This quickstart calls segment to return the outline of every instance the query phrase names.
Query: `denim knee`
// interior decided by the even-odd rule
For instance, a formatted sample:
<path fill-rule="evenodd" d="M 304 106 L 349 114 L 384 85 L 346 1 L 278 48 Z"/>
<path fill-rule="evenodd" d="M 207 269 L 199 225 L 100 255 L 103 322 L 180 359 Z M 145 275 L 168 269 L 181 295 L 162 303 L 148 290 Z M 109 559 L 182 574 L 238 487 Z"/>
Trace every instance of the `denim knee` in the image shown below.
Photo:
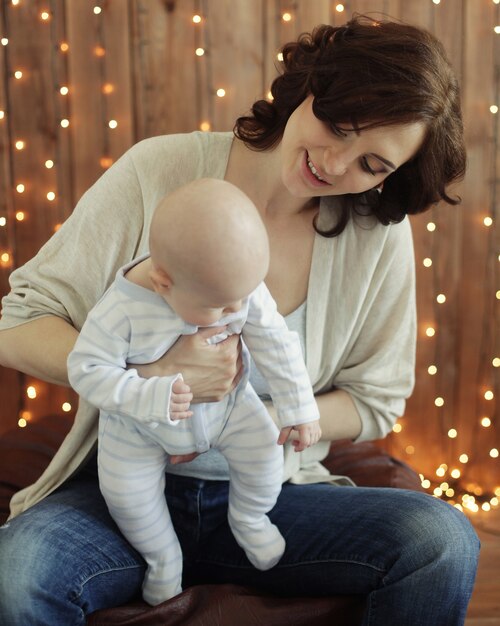
<path fill-rule="evenodd" d="M 21 518 L 6 523 L 0 530 L 0 624 L 22 624 L 53 625 L 58 615 L 64 615 L 70 618 L 70 624 L 85 624 L 85 616 L 83 610 L 71 602 L 65 589 L 73 572 L 65 571 L 65 567 L 63 553 L 55 548 L 52 542 L 48 541 L 39 525 L 27 523 L 31 511 L 27 511 Z M 66 552 L 71 550 L 71 546 L 66 546 Z"/>
<path fill-rule="evenodd" d="M 426 567 L 431 563 L 433 572 L 445 577 L 451 586 L 462 586 L 466 589 L 472 589 L 478 562 L 480 546 L 479 538 L 466 516 L 459 510 L 445 502 L 426 494 L 412 493 L 406 507 L 404 501 L 397 512 L 396 537 L 400 542 L 402 560 L 412 564 L 413 568 Z"/>

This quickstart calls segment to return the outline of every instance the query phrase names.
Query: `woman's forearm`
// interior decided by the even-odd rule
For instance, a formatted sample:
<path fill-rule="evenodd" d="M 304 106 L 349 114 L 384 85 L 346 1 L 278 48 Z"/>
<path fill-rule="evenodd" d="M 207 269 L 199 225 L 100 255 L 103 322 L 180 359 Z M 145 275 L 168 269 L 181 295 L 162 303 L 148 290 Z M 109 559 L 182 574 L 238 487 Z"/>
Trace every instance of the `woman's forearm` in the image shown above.
<path fill-rule="evenodd" d="M 0 331 L 0 364 L 6 367 L 18 370 L 35 377 L 58 385 L 69 386 L 66 361 L 69 353 L 73 347 L 78 335 L 76 329 L 61 318 L 54 316 L 48 316 L 34 320 L 13 328 Z"/>
<path fill-rule="evenodd" d="M 361 419 L 350 394 L 343 390 L 338 389 L 321 395 L 316 396 L 320 417 L 320 423 L 322 434 L 321 440 L 328 441 L 334 441 L 344 439 L 349 439 L 353 440 L 357 438 L 361 432 L 362 426 Z M 268 411 L 275 422 L 279 426 L 275 409 L 271 402 L 265 402 Z M 297 435 L 292 431 L 290 439 L 294 439 Z"/>
<path fill-rule="evenodd" d="M 360 435 L 362 428 L 362 424 L 361 419 L 352 398 L 349 393 L 341 389 L 337 389 L 315 397 L 316 399 L 320 414 L 320 421 L 322 432 L 322 440 L 333 441 L 344 439 L 349 439 L 354 440 Z"/>

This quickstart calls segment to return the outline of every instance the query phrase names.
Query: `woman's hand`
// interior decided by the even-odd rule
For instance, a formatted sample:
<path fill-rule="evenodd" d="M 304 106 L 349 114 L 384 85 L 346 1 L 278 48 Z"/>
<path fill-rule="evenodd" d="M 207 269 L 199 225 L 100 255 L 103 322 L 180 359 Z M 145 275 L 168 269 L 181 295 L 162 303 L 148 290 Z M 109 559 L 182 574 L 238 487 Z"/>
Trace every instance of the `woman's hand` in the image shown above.
<path fill-rule="evenodd" d="M 184 382 L 188 385 L 193 396 L 191 403 L 218 402 L 236 387 L 242 374 L 241 344 L 239 335 L 233 335 L 218 344 L 207 344 L 207 338 L 225 331 L 225 327 L 200 329 L 195 335 L 183 335 L 176 342 L 160 359 L 151 364 L 136 366 L 140 376 L 147 378 L 154 376 L 172 375 L 181 372 Z"/>

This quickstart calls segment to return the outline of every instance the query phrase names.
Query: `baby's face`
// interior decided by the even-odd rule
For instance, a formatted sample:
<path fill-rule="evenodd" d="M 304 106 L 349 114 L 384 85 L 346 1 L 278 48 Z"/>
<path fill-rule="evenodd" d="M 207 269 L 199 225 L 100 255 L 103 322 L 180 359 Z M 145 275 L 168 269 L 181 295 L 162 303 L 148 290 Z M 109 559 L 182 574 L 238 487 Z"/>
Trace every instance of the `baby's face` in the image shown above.
<path fill-rule="evenodd" d="M 175 312 L 180 317 L 189 324 L 201 327 L 205 327 L 213 325 L 225 316 L 240 310 L 243 303 L 243 298 L 234 299 L 222 298 L 215 296 L 208 297 L 204 294 L 188 289 L 184 289 L 179 285 L 173 285 L 169 291 L 168 303 Z M 226 294 L 230 296 L 234 294 Z"/>

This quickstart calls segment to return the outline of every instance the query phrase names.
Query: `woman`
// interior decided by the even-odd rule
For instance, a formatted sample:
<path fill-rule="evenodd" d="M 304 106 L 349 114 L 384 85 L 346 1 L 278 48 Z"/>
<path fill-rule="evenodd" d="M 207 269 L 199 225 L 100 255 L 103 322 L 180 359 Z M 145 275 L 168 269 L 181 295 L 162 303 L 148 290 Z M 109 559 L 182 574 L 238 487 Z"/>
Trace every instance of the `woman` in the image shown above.
<path fill-rule="evenodd" d="M 239 186 L 256 204 L 267 228 L 271 245 L 271 266 L 266 282 L 290 328 L 299 332 L 320 411 L 324 441 L 302 454 L 286 451 L 285 485 L 271 517 L 286 538 L 287 549 L 278 566 L 264 573 L 253 568 L 235 543 L 226 524 L 227 469 L 214 451 L 169 467 L 166 494 L 185 557 L 184 586 L 202 582 L 248 584 L 277 594 L 322 596 L 341 593 L 367 595 L 366 625 L 462 624 L 473 585 L 478 555 L 478 539 L 465 517 L 453 507 L 424 494 L 394 489 L 334 488 L 319 461 L 326 456 L 330 441 L 345 438 L 362 441 L 387 435 L 413 387 L 415 336 L 414 264 L 408 215 L 420 212 L 441 199 L 455 205 L 445 187 L 463 174 L 465 160 L 457 83 L 440 44 L 428 33 L 403 24 L 374 22 L 360 16 L 341 28 L 324 27 L 283 48 L 283 72 L 272 85 L 273 102 L 255 102 L 250 114 L 236 121 L 235 133 L 176 135 L 145 140 L 132 148 L 83 196 L 70 219 L 29 263 L 12 274 L 12 293 L 5 298 L 0 337 L 1 363 L 53 382 L 67 383 L 66 359 L 87 313 L 112 280 L 119 267 L 144 251 L 151 213 L 161 197 L 190 180 L 203 177 L 223 178 Z M 0 617 L 7 624 L 84 624 L 86 615 L 100 608 L 122 604 L 139 594 L 146 565 L 113 526 L 97 486 L 95 470 L 96 411 L 82 403 L 71 431 L 48 469 L 36 484 L 13 497 L 13 518 L 0 534 Z M 239 361 L 236 337 L 214 347 L 205 343 L 206 330 L 183 339 L 158 362 L 139 369 L 144 377 L 181 370 L 198 403 L 225 396 L 238 378 Z M 256 372 L 251 379 L 259 395 L 267 392 Z"/>

